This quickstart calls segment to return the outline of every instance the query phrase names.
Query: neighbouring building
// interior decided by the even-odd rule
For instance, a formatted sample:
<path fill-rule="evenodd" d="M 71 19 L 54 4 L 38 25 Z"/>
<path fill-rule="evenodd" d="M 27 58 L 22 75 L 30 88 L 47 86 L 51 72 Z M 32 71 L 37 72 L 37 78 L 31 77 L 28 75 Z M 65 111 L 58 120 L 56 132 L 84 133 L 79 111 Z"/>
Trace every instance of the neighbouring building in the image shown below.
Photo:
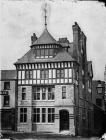
<path fill-rule="evenodd" d="M 0 71 L 1 73 L 0 88 L 0 131 L 2 132 L 6 131 L 15 130 L 15 125 L 16 127 L 15 120 L 15 114 L 16 98 L 17 83 L 16 76 L 16 70 L 2 70 Z"/>
<path fill-rule="evenodd" d="M 104 134 L 102 133 L 106 131 L 106 122 L 105 117 L 106 119 L 105 106 L 105 82 L 103 81 L 97 80 L 93 80 L 92 85 L 92 101 L 94 105 L 94 126 L 95 134 Z"/>
<path fill-rule="evenodd" d="M 84 135 L 91 134 L 93 127 L 93 114 L 92 93 L 91 88 L 93 75 L 92 68 L 92 62 L 87 61 L 86 48 L 86 36 L 81 30 L 78 24 L 76 23 L 72 26 L 73 30 L 73 42 L 70 43 L 67 38 L 60 38 L 57 42 L 49 32 L 46 26 L 43 32 L 40 37 L 37 37 L 35 33 L 31 37 L 31 43 L 30 50 L 15 63 L 17 74 L 17 117 L 17 131 L 24 132 L 51 132 L 58 133 L 63 130 L 69 130 L 71 134 L 76 135 Z"/>
<path fill-rule="evenodd" d="M 105 66 L 104 76 L 105 86 L 105 102 L 106 100 L 106 64 Z M 105 105 L 105 107 L 106 107 L 106 106 Z"/>

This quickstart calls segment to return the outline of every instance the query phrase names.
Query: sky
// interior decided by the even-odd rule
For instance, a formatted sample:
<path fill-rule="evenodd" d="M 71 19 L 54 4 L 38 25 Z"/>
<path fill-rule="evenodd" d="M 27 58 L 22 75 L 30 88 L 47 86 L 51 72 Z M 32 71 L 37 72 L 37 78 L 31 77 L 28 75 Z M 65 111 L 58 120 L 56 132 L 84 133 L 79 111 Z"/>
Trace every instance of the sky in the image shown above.
<path fill-rule="evenodd" d="M 14 63 L 20 58 L 30 49 L 31 41 L 31 36 L 34 32 L 39 38 L 44 29 L 44 7 L 45 1 L 47 4 L 47 26 L 48 30 L 51 34 L 56 40 L 61 37 L 67 37 L 70 42 L 74 41 L 73 40 L 73 36 L 72 25 L 76 22 L 77 22 L 81 29 L 83 31 L 87 38 L 87 57 L 88 61 L 92 61 L 94 79 L 97 80 L 104 80 L 104 73 L 106 62 L 106 8 L 103 3 L 102 3 L 95 1 L 80 1 L 74 0 L 76 1 L 66 0 L 13 0 L 4 0 L 0 1 L 0 9 L 1 13 L 0 18 L 0 59 L 0 63 L 1 69 L 15 69 Z"/>

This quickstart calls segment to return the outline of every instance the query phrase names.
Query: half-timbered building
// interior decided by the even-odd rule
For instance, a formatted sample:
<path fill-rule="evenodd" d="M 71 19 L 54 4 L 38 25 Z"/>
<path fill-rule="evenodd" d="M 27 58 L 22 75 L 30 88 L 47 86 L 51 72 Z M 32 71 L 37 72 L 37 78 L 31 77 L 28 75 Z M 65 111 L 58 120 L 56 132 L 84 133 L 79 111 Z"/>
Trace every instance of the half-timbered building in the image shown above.
<path fill-rule="evenodd" d="M 39 132 L 51 132 L 58 133 L 64 130 L 69 130 L 70 134 L 77 135 L 84 135 L 93 128 L 88 124 L 92 117 L 92 103 L 87 99 L 88 89 L 88 65 L 86 53 L 86 37 L 82 31 L 76 21 L 73 27 L 73 41 L 71 44 L 67 38 L 60 38 L 57 42 L 51 35 L 46 26 L 40 37 L 37 38 L 35 32 L 31 38 L 31 43 L 30 50 L 21 58 L 15 63 L 16 68 L 17 72 L 18 88 L 17 103 L 17 131 L 32 132 L 32 131 Z M 88 112 L 90 113 L 88 118 Z"/>

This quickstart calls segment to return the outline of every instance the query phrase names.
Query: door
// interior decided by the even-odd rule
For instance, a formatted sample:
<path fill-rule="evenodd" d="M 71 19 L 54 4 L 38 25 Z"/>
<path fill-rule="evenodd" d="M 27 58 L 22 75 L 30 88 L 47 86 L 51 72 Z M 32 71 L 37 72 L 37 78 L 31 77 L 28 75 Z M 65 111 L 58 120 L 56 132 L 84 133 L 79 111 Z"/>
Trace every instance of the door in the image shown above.
<path fill-rule="evenodd" d="M 59 114 L 60 118 L 60 131 L 65 130 L 69 130 L 69 112 L 66 110 L 60 110 Z"/>

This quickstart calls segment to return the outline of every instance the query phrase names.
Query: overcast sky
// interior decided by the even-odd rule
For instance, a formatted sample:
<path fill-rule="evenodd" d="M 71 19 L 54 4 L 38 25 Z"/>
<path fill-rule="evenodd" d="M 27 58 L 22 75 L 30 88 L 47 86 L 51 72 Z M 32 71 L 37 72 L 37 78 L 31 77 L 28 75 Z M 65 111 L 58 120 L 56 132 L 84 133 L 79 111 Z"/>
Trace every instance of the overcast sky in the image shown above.
<path fill-rule="evenodd" d="M 47 26 L 49 31 L 56 40 L 61 37 L 67 37 L 71 42 L 73 41 L 73 37 L 72 26 L 74 24 L 75 20 L 79 25 L 87 37 L 87 59 L 93 62 L 93 67 L 94 79 L 97 79 L 104 80 L 104 72 L 106 61 L 106 8 L 103 4 L 96 1 L 81 1 L 73 2 L 69 0 L 46 0 L 47 4 L 48 16 Z M 31 41 L 30 36 L 35 32 L 38 37 L 40 36 L 44 29 L 44 10 L 43 12 L 44 4 L 44 0 L 14 0 L 16 1 L 10 0 L 4 0 L 0 2 L 1 6 L 0 11 L 1 9 L 1 13 L 0 18 L 1 18 L 0 25 L 0 29 L 1 61 L 1 69 L 15 69 L 14 63 L 21 57 L 30 49 Z"/>

